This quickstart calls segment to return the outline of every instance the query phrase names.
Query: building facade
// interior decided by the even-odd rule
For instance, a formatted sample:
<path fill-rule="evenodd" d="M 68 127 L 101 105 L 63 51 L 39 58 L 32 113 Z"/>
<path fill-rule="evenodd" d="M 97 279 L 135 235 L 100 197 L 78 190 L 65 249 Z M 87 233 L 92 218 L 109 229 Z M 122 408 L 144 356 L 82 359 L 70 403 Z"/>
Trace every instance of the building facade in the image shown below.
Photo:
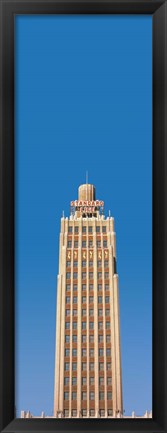
<path fill-rule="evenodd" d="M 114 229 L 114 220 L 111 216 L 104 218 L 104 202 L 95 198 L 95 186 L 88 184 L 84 184 L 79 187 L 77 200 L 71 202 L 71 209 L 69 218 L 61 217 L 61 224 L 59 254 L 59 270 L 57 284 L 56 346 L 55 363 L 54 417 L 116 417 L 123 414 L 121 365 L 120 334 L 119 300 L 118 277 L 116 267 L 116 237 Z"/>

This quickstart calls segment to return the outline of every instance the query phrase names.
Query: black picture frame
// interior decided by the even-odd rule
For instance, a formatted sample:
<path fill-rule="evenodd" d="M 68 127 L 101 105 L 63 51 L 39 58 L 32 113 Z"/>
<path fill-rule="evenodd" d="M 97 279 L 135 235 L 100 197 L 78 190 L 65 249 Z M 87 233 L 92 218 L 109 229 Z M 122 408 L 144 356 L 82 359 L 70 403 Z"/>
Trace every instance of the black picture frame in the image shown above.
<path fill-rule="evenodd" d="M 0 430 L 6 432 L 44 432 L 53 431 L 58 432 L 79 431 L 104 431 L 121 432 L 125 431 L 134 432 L 167 432 L 167 325 L 167 229 L 167 178 L 167 40 L 167 0 L 97 0 L 72 0 L 61 1 L 53 0 L 0 0 L 0 23 L 1 37 L 0 54 L 1 58 L 0 79 L 1 84 L 0 89 L 0 156 L 1 172 L 0 181 Z M 152 235 L 153 243 L 153 378 L 153 419 L 147 419 L 52 419 L 15 419 L 15 403 L 14 398 L 15 382 L 14 373 L 15 369 L 14 360 L 14 350 L 15 346 L 14 331 L 15 314 L 14 307 L 14 204 L 15 200 L 14 195 L 14 19 L 16 14 L 152 14 L 153 22 L 153 162 L 153 231 Z"/>

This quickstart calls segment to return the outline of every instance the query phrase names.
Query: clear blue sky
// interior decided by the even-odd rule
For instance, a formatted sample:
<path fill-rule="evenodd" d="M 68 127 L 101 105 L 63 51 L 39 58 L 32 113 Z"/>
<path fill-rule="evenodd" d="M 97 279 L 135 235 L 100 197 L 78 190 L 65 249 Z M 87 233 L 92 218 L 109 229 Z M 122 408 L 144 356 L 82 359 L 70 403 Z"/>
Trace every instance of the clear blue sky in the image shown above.
<path fill-rule="evenodd" d="M 115 221 L 117 245 L 117 268 L 119 276 L 120 294 L 121 334 L 124 408 L 126 416 L 134 410 L 139 416 L 152 407 L 152 221 L 152 20 L 150 16 L 17 16 L 15 30 L 15 89 L 16 93 L 15 120 L 15 141 L 16 247 L 15 253 L 16 321 L 16 408 L 18 417 L 21 410 L 29 410 L 35 415 L 39 415 L 43 409 L 47 415 L 52 415 L 53 407 L 56 289 L 58 266 L 58 250 L 60 222 L 63 209 L 68 217 L 70 200 L 77 199 L 77 187 L 85 181 L 85 172 L 89 171 L 89 182 L 96 186 L 97 198 L 105 201 L 105 215 L 110 209 Z"/>

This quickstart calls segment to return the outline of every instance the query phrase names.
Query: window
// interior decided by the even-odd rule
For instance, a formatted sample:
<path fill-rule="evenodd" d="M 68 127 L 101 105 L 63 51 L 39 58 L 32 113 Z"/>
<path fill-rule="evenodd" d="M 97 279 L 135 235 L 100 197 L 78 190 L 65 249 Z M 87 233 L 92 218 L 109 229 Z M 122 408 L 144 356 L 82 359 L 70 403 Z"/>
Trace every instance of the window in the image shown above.
<path fill-rule="evenodd" d="M 106 335 L 106 342 L 110 342 L 110 335 Z"/>
<path fill-rule="evenodd" d="M 86 341 L 86 335 L 82 335 L 82 342 L 85 343 Z"/>
<path fill-rule="evenodd" d="M 102 296 L 98 296 L 98 303 L 102 303 Z"/>
<path fill-rule="evenodd" d="M 100 231 L 100 226 L 96 226 L 96 232 L 99 233 Z"/>
<path fill-rule="evenodd" d="M 98 339 L 99 343 L 102 343 L 103 341 L 103 335 L 99 335 Z"/>
<path fill-rule="evenodd" d="M 66 358 L 68 356 L 70 356 L 70 350 L 69 349 L 65 349 L 65 354 Z"/>
<path fill-rule="evenodd" d="M 66 285 L 66 291 L 70 291 L 70 285 L 68 285 L 70 284 Z"/>
<path fill-rule="evenodd" d="M 106 354 L 107 356 L 111 356 L 111 349 L 109 348 L 106 349 Z"/>
<path fill-rule="evenodd" d="M 102 371 L 104 370 L 104 363 L 100 362 L 99 365 L 99 370 Z"/>
<path fill-rule="evenodd" d="M 94 355 L 94 349 L 92 347 L 89 351 L 90 357 L 93 357 Z"/>
<path fill-rule="evenodd" d="M 90 365 L 90 371 L 94 371 L 94 363 L 91 362 Z"/>
<path fill-rule="evenodd" d="M 66 265 L 67 268 L 71 266 L 71 262 L 69 260 L 68 262 L 67 260 Z"/>
<path fill-rule="evenodd" d="M 86 285 L 84 284 L 82 284 L 82 290 L 86 290 Z"/>
<path fill-rule="evenodd" d="M 77 370 L 77 363 L 75 362 L 73 363 L 72 364 L 72 370 L 75 371 Z"/>
<path fill-rule="evenodd" d="M 93 279 L 93 272 L 89 272 L 89 278 L 92 279 Z"/>
<path fill-rule="evenodd" d="M 93 267 L 93 261 L 89 261 L 89 267 Z"/>
<path fill-rule="evenodd" d="M 78 262 L 76 261 L 74 261 L 74 267 L 78 267 Z"/>
<path fill-rule="evenodd" d="M 86 247 L 86 241 L 84 241 L 86 240 L 82 241 L 82 247 Z"/>
<path fill-rule="evenodd" d="M 87 382 L 87 378 L 86 377 L 82 377 L 82 385 L 86 385 Z"/>
<path fill-rule="evenodd" d="M 94 322 L 90 322 L 89 325 L 89 327 L 91 330 L 94 329 Z"/>
<path fill-rule="evenodd" d="M 102 273 L 100 272 L 98 272 L 98 279 L 101 279 L 102 277 Z"/>
<path fill-rule="evenodd" d="M 86 356 L 87 352 L 85 348 L 83 348 L 82 351 L 82 356 Z"/>
<path fill-rule="evenodd" d="M 82 400 L 87 400 L 87 393 L 86 392 L 82 392 Z"/>
<path fill-rule="evenodd" d="M 77 297 L 75 295 L 73 298 L 73 303 L 76 304 L 77 302 Z"/>
<path fill-rule="evenodd" d="M 66 302 L 67 304 L 70 303 L 70 297 L 68 297 L 70 296 L 66 297 Z"/>
<path fill-rule="evenodd" d="M 111 370 L 111 363 L 107 363 L 107 370 Z"/>
<path fill-rule="evenodd" d="M 70 337 L 71 336 L 67 335 L 65 337 L 65 342 L 68 343 L 70 342 Z"/>
<path fill-rule="evenodd" d="M 94 315 L 94 311 L 95 310 L 91 309 L 89 311 L 89 316 L 93 316 Z"/>
<path fill-rule="evenodd" d="M 79 233 L 78 232 L 79 227 L 77 226 L 76 225 L 74 229 L 75 233 Z"/>
<path fill-rule="evenodd" d="M 72 349 L 72 356 L 77 356 L 77 349 Z"/>
<path fill-rule="evenodd" d="M 105 290 L 109 290 L 109 285 L 107 284 L 105 284 Z"/>
<path fill-rule="evenodd" d="M 105 233 L 106 233 L 106 226 L 103 226 L 102 228 L 102 232 Z"/>
<path fill-rule="evenodd" d="M 69 400 L 69 392 L 64 392 L 64 400 Z"/>
<path fill-rule="evenodd" d="M 83 296 L 82 299 L 82 303 L 84 303 L 85 305 L 86 301 L 86 296 Z"/>
<path fill-rule="evenodd" d="M 108 268 L 108 261 L 105 260 L 104 263 L 104 267 L 107 268 Z"/>
<path fill-rule="evenodd" d="M 68 229 L 68 233 L 72 233 L 72 226 L 69 226 Z"/>
<path fill-rule="evenodd" d="M 86 309 L 82 309 L 82 316 L 86 316 Z"/>
<path fill-rule="evenodd" d="M 72 400 L 76 400 L 77 397 L 77 393 L 76 392 L 72 392 Z"/>
<path fill-rule="evenodd" d="M 66 362 L 65 365 L 65 371 L 69 371 L 69 368 L 70 364 Z"/>
<path fill-rule="evenodd" d="M 97 243 L 97 247 L 100 248 L 101 246 L 101 241 L 98 240 Z"/>
<path fill-rule="evenodd" d="M 103 310 L 102 309 L 98 309 L 98 316 L 102 316 L 103 314 Z"/>
<path fill-rule="evenodd" d="M 107 240 L 103 240 L 103 247 L 107 247 Z"/>
<path fill-rule="evenodd" d="M 65 322 L 65 329 L 70 329 L 70 322 Z"/>
<path fill-rule="evenodd" d="M 90 394 L 90 400 L 94 400 L 94 392 L 91 391 Z"/>
<path fill-rule="evenodd" d="M 113 392 L 109 391 L 107 393 L 107 400 L 111 400 L 112 398 L 112 393 Z"/>
<path fill-rule="evenodd" d="M 87 365 L 84 361 L 82 364 L 82 371 L 85 371 L 87 369 Z"/>
<path fill-rule="evenodd" d="M 109 296 L 106 296 L 105 299 L 105 303 L 109 303 L 110 299 Z"/>
<path fill-rule="evenodd" d="M 99 394 L 99 400 L 104 400 L 104 392 L 100 391 Z"/>
<path fill-rule="evenodd" d="M 83 226 L 82 229 L 82 233 L 86 233 L 86 226 Z"/>
<path fill-rule="evenodd" d="M 73 322 L 73 329 L 77 329 L 77 322 Z"/>
<path fill-rule="evenodd" d="M 108 411 L 108 416 L 113 416 L 113 411 L 114 410 L 110 409 Z"/>
<path fill-rule="evenodd" d="M 90 416 L 93 416 L 91 417 L 95 416 L 95 410 L 94 409 L 90 409 Z"/>
<path fill-rule="evenodd" d="M 90 234 L 91 232 L 92 234 L 92 226 L 89 226 L 88 230 Z"/>
<path fill-rule="evenodd" d="M 82 322 L 82 329 L 85 330 L 86 328 L 86 322 Z"/>
<path fill-rule="evenodd" d="M 65 377 L 64 380 L 64 384 L 65 386 L 69 385 L 69 377 Z"/>
<path fill-rule="evenodd" d="M 93 241 L 91 240 L 89 240 L 89 247 L 92 247 L 93 245 Z"/>
<path fill-rule="evenodd" d="M 65 312 L 66 316 L 68 316 L 70 315 L 70 309 L 66 309 L 66 314 Z"/>
<path fill-rule="evenodd" d="M 77 291 L 77 285 L 74 285 L 73 287 L 73 291 Z"/>
<path fill-rule="evenodd" d="M 97 267 L 100 268 L 101 268 L 102 264 L 102 262 L 101 261 L 97 261 Z"/>
<path fill-rule="evenodd" d="M 73 309 L 73 316 L 77 316 L 77 309 Z"/>
<path fill-rule="evenodd" d="M 78 241 L 74 241 L 74 248 L 78 248 Z"/>
<path fill-rule="evenodd" d="M 94 337 L 95 336 L 91 335 L 89 337 L 89 342 L 93 343 L 94 341 Z"/>
<path fill-rule="evenodd" d="M 72 246 L 72 241 L 71 240 L 67 242 L 68 249 L 69 248 L 73 247 Z"/>
<path fill-rule="evenodd" d="M 71 274 L 72 273 L 68 272 L 66 274 L 66 279 L 70 279 L 71 278 Z"/>
<path fill-rule="evenodd" d="M 104 378 L 103 377 L 99 377 L 99 385 L 104 385 Z"/>
<path fill-rule="evenodd" d="M 89 296 L 89 303 L 93 303 L 93 296 Z"/>
<path fill-rule="evenodd" d="M 77 417 L 77 411 L 78 410 L 74 409 L 72 411 L 72 417 Z M 75 400 L 74 398 L 73 400 Z"/>
<path fill-rule="evenodd" d="M 104 409 L 100 409 L 100 416 L 103 417 L 105 416 L 105 410 Z"/>
<path fill-rule="evenodd" d="M 72 337 L 72 341 L 75 342 L 77 342 L 77 335 L 73 335 Z"/>
<path fill-rule="evenodd" d="M 102 289 L 102 285 L 100 284 L 98 284 L 98 291 L 101 291 Z"/>
<path fill-rule="evenodd" d="M 98 322 L 98 329 L 103 329 L 103 322 Z"/>
<path fill-rule="evenodd" d="M 103 348 L 100 348 L 99 351 L 99 356 L 103 356 Z"/>
<path fill-rule="evenodd" d="M 78 278 L 78 273 L 76 272 L 73 273 L 73 278 L 76 279 Z"/>
<path fill-rule="evenodd" d="M 93 289 L 93 284 L 90 284 L 89 287 L 89 291 L 92 291 Z"/>
<path fill-rule="evenodd" d="M 86 279 L 86 272 L 82 272 L 82 279 Z"/>
<path fill-rule="evenodd" d="M 87 410 L 86 409 L 82 409 L 82 415 L 83 417 L 87 417 Z"/>
<path fill-rule="evenodd" d="M 86 267 L 86 261 L 82 261 L 82 267 Z"/>
<path fill-rule="evenodd" d="M 69 416 L 69 411 L 70 410 L 66 409 L 64 411 L 64 416 L 67 417 Z"/>
<path fill-rule="evenodd" d="M 108 320 L 106 323 L 106 329 L 110 329 L 110 322 Z"/>
<path fill-rule="evenodd" d="M 107 280 L 109 277 L 109 273 L 107 272 L 106 271 L 104 275 Z"/>
<path fill-rule="evenodd" d="M 109 316 L 110 314 L 110 310 L 108 309 L 106 309 L 106 316 Z"/>
<path fill-rule="evenodd" d="M 94 385 L 94 377 L 90 377 L 90 385 Z"/>
<path fill-rule="evenodd" d="M 107 385 L 111 385 L 112 383 L 112 378 L 111 377 L 107 377 Z"/>

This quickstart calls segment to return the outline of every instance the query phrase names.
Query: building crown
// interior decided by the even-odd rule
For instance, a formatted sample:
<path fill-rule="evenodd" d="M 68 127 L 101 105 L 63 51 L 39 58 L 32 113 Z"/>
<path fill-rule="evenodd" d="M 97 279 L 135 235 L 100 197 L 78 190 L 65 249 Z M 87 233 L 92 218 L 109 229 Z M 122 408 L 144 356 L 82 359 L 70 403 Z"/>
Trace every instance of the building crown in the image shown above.
<path fill-rule="evenodd" d="M 96 200 L 96 193 L 95 186 L 91 184 L 85 183 L 87 184 L 80 185 L 78 189 L 78 200 L 73 201 L 72 200 L 70 204 L 71 208 L 70 215 L 74 215 L 78 218 L 79 217 L 96 217 L 99 215 L 103 215 L 104 207 L 104 202 L 100 200 Z"/>

